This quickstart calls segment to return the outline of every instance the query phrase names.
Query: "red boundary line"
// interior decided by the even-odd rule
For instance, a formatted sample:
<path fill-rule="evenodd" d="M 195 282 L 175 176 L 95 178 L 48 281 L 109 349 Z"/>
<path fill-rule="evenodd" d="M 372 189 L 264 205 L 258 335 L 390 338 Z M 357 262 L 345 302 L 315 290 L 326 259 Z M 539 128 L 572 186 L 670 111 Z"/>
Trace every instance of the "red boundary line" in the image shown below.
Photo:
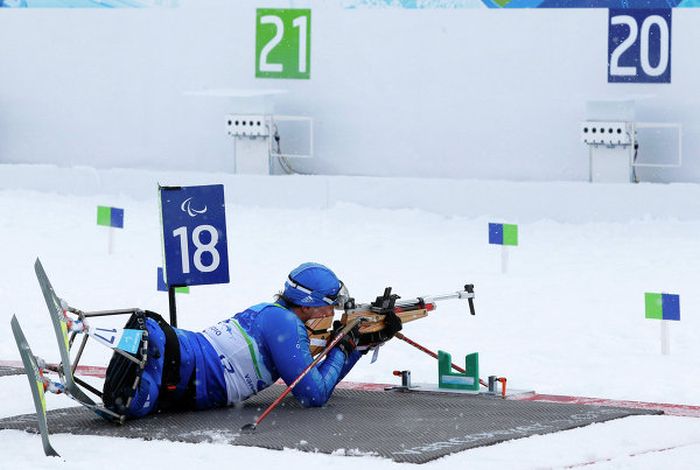
<path fill-rule="evenodd" d="M 514 396 L 512 400 L 532 401 L 567 404 L 575 404 L 599 406 L 618 407 L 651 410 L 658 410 L 663 411 L 666 415 L 690 417 L 700 417 L 700 406 L 676 404 L 633 401 L 572 396 L 541 394 L 534 393 L 530 395 Z"/>
<path fill-rule="evenodd" d="M 343 381 L 338 383 L 336 387 L 337 388 L 349 390 L 368 391 L 385 391 L 386 387 L 391 387 L 394 385 L 390 384 L 369 383 L 355 382 Z"/>
<path fill-rule="evenodd" d="M 586 405 L 616 407 L 662 411 L 667 415 L 700 418 L 700 406 L 677 404 L 634 401 L 572 396 L 531 393 L 533 394 L 517 395 L 508 399 L 514 400 Z M 337 388 L 349 390 L 370 391 L 384 391 L 386 387 L 391 387 L 391 384 L 352 382 L 343 381 L 337 385 Z M 106 367 L 94 366 L 78 366 L 77 371 L 78 375 L 104 378 L 106 371 Z M 23 368 L 21 361 L 0 361 L 0 366 Z"/>
<path fill-rule="evenodd" d="M 97 377 L 100 378 L 104 378 L 106 373 L 106 367 L 94 366 L 89 366 L 79 365 L 76 370 L 76 375 Z M 0 366 L 9 367 L 13 367 L 22 369 L 23 365 L 21 361 L 6 361 L 0 360 Z M 56 366 L 56 364 L 51 364 L 47 364 L 51 366 Z"/>

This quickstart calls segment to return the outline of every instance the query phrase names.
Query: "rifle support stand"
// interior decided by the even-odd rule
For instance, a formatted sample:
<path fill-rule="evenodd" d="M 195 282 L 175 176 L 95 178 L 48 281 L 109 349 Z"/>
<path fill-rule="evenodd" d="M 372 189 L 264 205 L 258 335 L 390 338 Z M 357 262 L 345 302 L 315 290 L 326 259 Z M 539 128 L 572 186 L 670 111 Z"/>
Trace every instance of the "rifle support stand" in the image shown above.
<path fill-rule="evenodd" d="M 478 353 L 473 353 L 466 356 L 465 361 L 465 373 L 452 372 L 452 362 L 451 355 L 443 351 L 438 351 L 438 380 L 439 388 L 467 391 L 478 393 L 480 385 L 479 378 Z"/>

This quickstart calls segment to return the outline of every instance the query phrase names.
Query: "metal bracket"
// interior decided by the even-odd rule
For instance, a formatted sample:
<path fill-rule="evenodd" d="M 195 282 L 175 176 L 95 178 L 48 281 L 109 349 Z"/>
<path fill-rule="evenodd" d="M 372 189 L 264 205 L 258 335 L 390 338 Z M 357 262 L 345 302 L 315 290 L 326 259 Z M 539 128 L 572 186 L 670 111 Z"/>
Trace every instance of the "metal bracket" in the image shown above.
<path fill-rule="evenodd" d="M 401 376 L 401 386 L 396 386 L 386 387 L 385 390 L 390 391 L 390 390 L 403 391 L 411 391 L 411 374 L 410 370 L 405 370 L 401 371 L 395 370 L 397 371 L 393 371 L 393 376 Z"/>

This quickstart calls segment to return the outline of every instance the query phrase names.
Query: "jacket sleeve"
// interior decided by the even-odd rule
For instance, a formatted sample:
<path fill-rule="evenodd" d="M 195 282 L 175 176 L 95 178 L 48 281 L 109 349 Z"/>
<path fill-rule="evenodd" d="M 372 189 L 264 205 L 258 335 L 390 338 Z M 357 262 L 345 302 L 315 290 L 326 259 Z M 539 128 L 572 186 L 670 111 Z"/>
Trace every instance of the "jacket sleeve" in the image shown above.
<path fill-rule="evenodd" d="M 270 357 L 281 377 L 289 386 L 313 360 L 310 352 L 308 335 L 303 324 L 294 313 L 281 309 L 268 309 L 262 319 L 262 332 L 270 353 Z M 292 392 L 302 405 L 306 407 L 316 407 L 324 405 L 330 397 L 336 385 L 350 370 L 361 356 L 355 351 L 347 359 L 342 351 L 337 348 L 333 348 L 324 359 L 311 370 L 297 385 Z"/>

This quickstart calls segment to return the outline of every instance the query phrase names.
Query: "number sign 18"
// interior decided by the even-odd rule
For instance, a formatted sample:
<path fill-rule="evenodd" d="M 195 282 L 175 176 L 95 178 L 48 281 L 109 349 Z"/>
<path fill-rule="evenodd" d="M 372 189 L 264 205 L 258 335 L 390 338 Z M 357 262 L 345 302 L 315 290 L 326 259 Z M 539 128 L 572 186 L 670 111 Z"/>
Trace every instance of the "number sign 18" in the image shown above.
<path fill-rule="evenodd" d="M 160 187 L 160 193 L 163 229 L 163 237 L 165 260 L 165 280 L 168 286 L 184 286 L 221 283 L 229 282 L 223 185 L 210 185 L 208 186 L 174 187 Z"/>
<path fill-rule="evenodd" d="M 310 78 L 310 32 L 311 10 L 307 9 L 258 9 L 256 23 L 256 77 L 267 78 L 281 78 L 304 79 Z"/>
<path fill-rule="evenodd" d="M 672 9 L 651 9 L 641 10 L 609 9 L 608 51 L 608 82 L 661 83 L 671 83 L 671 25 Z"/>

